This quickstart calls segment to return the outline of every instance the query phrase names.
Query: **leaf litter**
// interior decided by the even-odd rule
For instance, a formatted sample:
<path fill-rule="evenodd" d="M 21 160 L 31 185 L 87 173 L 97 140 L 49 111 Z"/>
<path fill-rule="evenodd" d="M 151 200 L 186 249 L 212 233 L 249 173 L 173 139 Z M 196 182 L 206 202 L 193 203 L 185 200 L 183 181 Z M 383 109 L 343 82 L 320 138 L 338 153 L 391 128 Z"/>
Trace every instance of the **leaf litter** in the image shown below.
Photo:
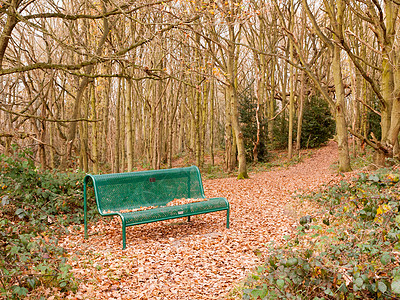
<path fill-rule="evenodd" d="M 121 213 L 125 213 L 141 211 L 149 210 L 161 207 L 175 206 L 200 202 L 210 200 L 206 198 L 176 198 L 169 202 L 164 206 L 151 206 L 141 207 L 133 209 L 125 209 L 117 211 L 106 210 L 104 213 L 109 214 L 115 214 L 119 212 Z"/>
<path fill-rule="evenodd" d="M 231 204 L 230 229 L 226 229 L 226 212 L 218 212 L 192 217 L 189 223 L 184 218 L 127 227 L 127 249 L 122 251 L 121 225 L 118 217 L 102 218 L 95 224 L 89 222 L 89 240 L 84 239 L 83 226 L 71 226 L 70 233 L 61 240 L 61 245 L 66 248 L 68 257 L 75 277 L 81 280 L 77 292 L 65 294 L 66 299 L 222 299 L 227 297 L 229 293 L 255 266 L 259 265 L 272 244 L 280 244 L 284 242 L 284 236 L 291 233 L 297 222 L 293 196 L 300 193 L 318 190 L 322 184 L 339 182 L 344 177 L 333 170 L 331 166 L 337 158 L 337 145 L 331 141 L 327 146 L 315 151 L 312 156 L 297 164 L 288 168 L 276 168 L 271 171 L 250 174 L 251 179 L 245 180 L 230 178 L 207 180 L 203 181 L 206 197 L 226 197 Z"/>

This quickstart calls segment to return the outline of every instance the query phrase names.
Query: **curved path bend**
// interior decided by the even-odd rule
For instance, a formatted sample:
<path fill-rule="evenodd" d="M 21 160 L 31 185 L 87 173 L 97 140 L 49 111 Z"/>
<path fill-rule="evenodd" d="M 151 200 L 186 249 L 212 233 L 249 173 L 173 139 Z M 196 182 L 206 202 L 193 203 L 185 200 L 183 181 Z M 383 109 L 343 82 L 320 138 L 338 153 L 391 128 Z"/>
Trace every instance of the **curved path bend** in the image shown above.
<path fill-rule="evenodd" d="M 76 277 L 82 279 L 77 293 L 65 297 L 71 299 L 221 299 L 228 295 L 230 290 L 244 278 L 252 268 L 260 263 L 260 252 L 265 253 L 270 242 L 281 243 L 284 235 L 290 232 L 295 223 L 288 208 L 295 192 L 317 189 L 321 184 L 340 179 L 331 166 L 337 158 L 337 145 L 331 141 L 327 146 L 313 152 L 313 155 L 302 162 L 288 168 L 276 168 L 269 172 L 250 174 L 251 179 L 239 180 L 232 178 L 209 180 L 204 181 L 205 193 L 207 197 L 225 196 L 231 205 L 230 229 L 225 229 L 225 211 L 192 217 L 192 222 L 188 223 L 180 219 L 136 226 L 127 228 L 127 250 L 121 251 L 121 227 L 117 219 L 102 218 L 97 224 L 92 224 L 88 231 L 92 234 L 88 240 L 83 240 L 83 228 L 71 229 L 71 233 L 61 243 L 68 251 L 69 261 Z"/>

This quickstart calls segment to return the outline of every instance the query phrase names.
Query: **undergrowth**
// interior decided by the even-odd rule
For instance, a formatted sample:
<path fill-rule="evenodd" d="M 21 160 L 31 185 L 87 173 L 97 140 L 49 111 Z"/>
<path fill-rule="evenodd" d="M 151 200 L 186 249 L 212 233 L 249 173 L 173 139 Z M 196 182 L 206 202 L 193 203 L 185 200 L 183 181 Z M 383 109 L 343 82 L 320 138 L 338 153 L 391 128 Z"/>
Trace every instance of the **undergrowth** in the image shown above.
<path fill-rule="evenodd" d="M 0 156 L 0 280 L 0 298 L 15 299 L 26 297 L 40 288 L 44 289 L 49 288 L 63 291 L 76 289 L 77 284 L 70 270 L 64 249 L 58 245 L 58 236 L 69 232 L 66 227 L 73 223 L 81 223 L 83 219 L 82 198 L 82 183 L 83 173 L 79 172 L 62 173 L 47 171 L 42 171 L 36 168 L 33 161 L 29 157 L 33 154 L 28 151 L 22 151 L 13 157 Z M 13 150 L 17 153 L 17 149 Z"/>
<path fill-rule="evenodd" d="M 242 288 L 242 299 L 400 299 L 400 186 L 397 171 L 393 169 L 385 169 L 373 174 L 362 173 L 349 182 L 344 181 L 321 192 L 306 196 L 304 200 L 318 205 L 320 212 L 300 218 L 297 230 L 291 236 L 287 236 L 287 243 L 283 247 L 271 249 L 264 264 L 258 267 L 245 281 Z"/>

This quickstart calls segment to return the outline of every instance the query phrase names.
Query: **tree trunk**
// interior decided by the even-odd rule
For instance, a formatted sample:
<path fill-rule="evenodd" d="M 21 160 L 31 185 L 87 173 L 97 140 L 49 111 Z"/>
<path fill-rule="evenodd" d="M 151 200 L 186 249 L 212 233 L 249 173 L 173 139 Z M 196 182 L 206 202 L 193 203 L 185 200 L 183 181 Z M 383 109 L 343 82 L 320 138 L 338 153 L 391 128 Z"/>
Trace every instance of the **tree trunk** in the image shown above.
<path fill-rule="evenodd" d="M 276 56 L 273 56 L 270 62 L 271 66 L 269 69 L 271 73 L 269 77 L 271 89 L 270 87 L 270 96 L 268 100 L 267 110 L 268 124 L 267 122 L 268 139 L 271 144 L 274 140 L 274 122 L 275 122 L 273 118 L 275 114 L 276 100 L 275 102 L 276 82 L 275 78 L 276 74 L 276 70 L 277 62 Z M 277 48 L 278 38 L 277 34 L 278 30 L 277 19 L 277 15 L 274 11 L 271 16 L 272 35 L 273 36 L 270 51 L 273 53 L 277 52 Z"/>
<path fill-rule="evenodd" d="M 254 162 L 258 162 L 258 156 L 260 141 L 260 129 L 261 129 L 259 116 L 260 110 L 260 104 L 262 89 L 262 81 L 263 79 L 260 73 L 261 64 L 257 53 L 254 53 L 255 63 L 255 64 L 254 68 L 255 72 L 254 93 L 256 98 L 256 110 L 255 114 L 257 130 L 256 133 L 256 140 L 257 141 L 253 142 L 254 146 L 252 151 L 253 153 L 253 158 Z"/>
<path fill-rule="evenodd" d="M 385 9 L 386 13 L 386 20 L 388 35 L 388 40 L 390 44 L 391 48 L 387 49 L 391 52 L 387 54 L 392 57 L 391 63 L 395 65 L 393 66 L 391 65 L 393 72 L 393 92 L 391 96 L 392 104 L 390 114 L 390 125 L 388 130 L 387 137 L 382 135 L 384 139 L 386 145 L 393 149 L 393 156 L 399 157 L 399 142 L 398 138 L 400 129 L 400 82 L 399 84 L 400 76 L 400 66 L 399 47 L 397 44 L 393 50 L 393 47 L 396 21 L 399 13 L 399 6 L 395 4 L 390 1 L 387 1 Z"/>
<path fill-rule="evenodd" d="M 81 168 L 86 174 L 89 170 L 88 163 L 88 126 L 87 122 L 81 122 L 79 123 L 80 145 L 80 160 Z M 88 92 L 86 91 L 85 96 L 87 96 L 83 100 L 84 109 L 83 118 L 87 118 L 88 116 L 89 101 L 88 100 Z"/>
<path fill-rule="evenodd" d="M 185 114 L 185 107 L 184 103 L 187 101 L 186 97 L 187 93 L 186 92 L 187 88 L 186 84 L 183 88 L 183 92 L 182 97 L 181 104 L 179 108 L 179 129 L 178 144 L 177 149 L 180 154 L 183 150 L 184 146 L 184 141 L 185 125 L 187 122 L 187 114 Z"/>
<path fill-rule="evenodd" d="M 242 179 L 249 178 L 247 171 L 246 159 L 244 143 L 243 134 L 240 127 L 239 120 L 238 102 L 237 95 L 235 88 L 229 85 L 230 90 L 229 94 L 231 103 L 232 113 L 232 127 L 234 131 L 236 140 L 238 157 L 238 179 Z"/>
<path fill-rule="evenodd" d="M 289 70 L 290 75 L 289 81 L 290 85 L 289 108 L 289 113 L 288 136 L 288 160 L 292 159 L 293 153 L 293 138 L 294 116 L 294 103 L 295 99 L 294 90 L 295 81 L 294 74 L 294 69 L 293 65 L 290 65 Z M 293 0 L 290 0 L 290 23 L 289 27 L 291 32 L 294 32 L 294 9 Z M 289 39 L 289 53 L 290 61 L 293 61 L 294 55 L 293 42 Z"/>
<path fill-rule="evenodd" d="M 201 114 L 201 153 L 200 157 L 201 157 L 200 163 L 200 167 L 204 166 L 205 151 L 206 139 L 206 121 L 208 117 L 207 113 L 208 109 L 208 97 L 209 91 L 208 89 L 210 88 L 209 83 L 208 83 L 204 85 L 203 94 L 203 100 Z"/>
<path fill-rule="evenodd" d="M 112 158 L 109 159 L 109 144 L 111 139 L 109 136 L 109 122 L 110 102 L 111 80 L 112 79 L 106 79 L 107 83 L 104 88 L 103 95 L 104 107 L 102 112 L 103 126 L 101 143 L 102 155 L 102 163 L 112 160 Z"/>
<path fill-rule="evenodd" d="M 51 169 L 55 169 L 55 126 L 54 122 L 50 122 L 48 127 L 49 131 L 49 166 Z M 50 101 L 49 99 L 50 105 L 48 106 L 52 107 L 53 106 L 55 101 L 56 101 L 56 95 L 54 83 L 54 74 L 52 75 L 50 86 Z"/>
<path fill-rule="evenodd" d="M 352 92 L 353 92 L 354 97 L 353 98 L 353 119 L 352 128 L 354 132 L 360 132 L 360 102 L 362 89 L 361 85 L 362 83 L 362 79 L 360 74 L 359 71 L 354 68 L 354 74 L 355 72 L 353 83 L 354 88 Z M 354 137 L 352 138 L 353 146 L 353 150 L 352 148 L 353 156 L 356 157 L 358 152 L 357 141 L 359 140 Z"/>
<path fill-rule="evenodd" d="M 341 59 L 340 55 L 341 49 L 339 45 L 342 38 L 345 6 L 346 5 L 343 0 L 337 0 L 337 34 L 334 35 L 335 41 L 333 45 L 333 56 L 332 69 L 335 87 L 335 92 L 336 98 L 335 109 L 336 129 L 338 141 L 339 163 L 339 171 L 344 172 L 351 171 L 348 141 L 348 133 L 345 115 L 345 95 L 343 83 L 341 64 Z"/>
<path fill-rule="evenodd" d="M 176 128 L 175 123 L 178 123 L 174 120 L 176 119 L 175 117 L 177 112 L 179 101 L 180 94 L 181 84 L 179 84 L 179 87 L 177 91 L 176 90 L 176 95 L 172 95 L 171 97 L 172 97 L 171 113 L 169 116 L 169 120 L 168 124 L 167 129 L 169 129 L 168 134 L 168 139 L 167 143 L 168 149 L 167 148 L 168 160 L 168 164 L 169 168 L 172 168 L 173 145 L 174 132 L 174 128 Z"/>
<path fill-rule="evenodd" d="M 195 96 L 195 125 L 195 154 L 197 166 L 200 167 L 201 165 L 201 113 L 201 95 L 199 90 L 195 88 L 194 92 Z"/>
<path fill-rule="evenodd" d="M 117 100 L 116 104 L 115 123 L 115 134 L 114 155 L 114 164 L 113 173 L 119 173 L 121 169 L 120 166 L 120 144 L 121 122 L 121 114 L 120 112 L 121 108 L 122 86 L 121 81 L 124 79 L 119 79 L 118 82 Z"/>
<path fill-rule="evenodd" d="M 301 137 L 302 127 L 304 108 L 305 89 L 306 85 L 305 74 L 302 70 L 301 75 L 301 80 L 300 78 L 301 83 L 301 87 L 299 101 L 298 113 L 297 126 L 296 146 L 296 150 L 299 154 L 299 152 L 301 148 Z"/>
<path fill-rule="evenodd" d="M 12 32 L 16 25 L 18 21 L 16 16 L 14 10 L 17 10 L 19 1 L 17 0 L 11 0 L 10 7 L 9 5 L 8 11 L 9 9 L 9 14 L 7 14 L 7 19 L 2 32 L 0 36 L 0 71 L 3 67 L 3 62 L 5 53 L 10 39 L 12 34 Z"/>
<path fill-rule="evenodd" d="M 395 92 L 394 90 L 395 99 L 394 97 L 391 113 L 391 125 L 389 129 L 387 138 L 386 143 L 389 147 L 393 149 L 393 157 L 399 157 L 399 142 L 398 140 L 400 128 L 400 82 L 399 84 L 400 76 L 400 65 L 397 61 L 397 68 L 395 74 Z"/>
<path fill-rule="evenodd" d="M 128 87 L 126 103 L 126 137 L 127 159 L 127 171 L 129 172 L 133 171 L 133 139 L 132 118 L 132 81 L 128 79 Z"/>
<path fill-rule="evenodd" d="M 345 97 L 340 61 L 340 53 L 341 49 L 336 43 L 334 46 L 334 54 L 332 64 L 332 68 L 335 86 L 336 101 L 335 106 L 336 134 L 337 133 L 339 157 L 339 172 L 346 172 L 351 171 L 349 152 L 348 141 L 347 126 L 345 116 Z"/>
<path fill-rule="evenodd" d="M 232 150 L 233 146 L 232 137 L 232 112 L 230 98 L 228 90 L 228 88 L 225 88 L 225 156 L 226 168 L 228 172 L 232 172 L 234 169 L 234 159 L 232 156 Z"/>
<path fill-rule="evenodd" d="M 195 94 L 195 90 L 192 88 L 188 93 L 188 98 L 189 104 L 188 106 L 190 110 L 190 117 L 191 115 L 189 126 L 190 124 L 190 133 L 189 146 L 190 150 L 195 156 L 196 158 L 196 125 L 196 113 Z"/>
<path fill-rule="evenodd" d="M 49 158 L 49 165 L 50 169 L 54 170 L 55 168 L 55 153 L 54 149 L 55 145 L 54 141 L 55 131 L 55 127 L 53 122 L 49 124 L 49 143 L 50 147 Z"/>
<path fill-rule="evenodd" d="M 281 104 L 282 108 L 286 107 L 287 101 L 287 85 L 288 79 L 287 81 L 288 75 L 288 63 L 284 63 L 283 70 L 283 74 L 281 80 Z M 286 109 L 284 109 L 281 114 L 280 119 L 281 117 L 280 132 L 281 136 L 284 137 L 286 132 Z M 286 54 L 287 56 L 288 52 L 286 49 Z"/>
<path fill-rule="evenodd" d="M 121 133 L 120 140 L 120 172 L 125 172 L 126 160 L 126 153 L 125 149 L 126 143 L 127 130 L 126 125 L 126 113 L 125 115 L 126 109 L 126 102 L 127 98 L 126 96 L 127 92 L 126 85 L 126 80 L 125 77 L 122 81 L 121 102 L 120 115 L 121 113 L 120 126 Z M 123 72 L 125 73 L 125 69 Z"/>
<path fill-rule="evenodd" d="M 40 120 L 39 134 L 38 139 L 39 137 L 39 145 L 38 143 L 39 151 L 39 160 L 41 169 L 45 170 L 47 165 L 46 158 L 45 141 L 47 132 L 46 123 L 46 121 L 42 120 L 41 122 Z M 46 108 L 45 99 L 43 99 L 42 110 L 42 117 L 45 118 L 46 116 Z"/>
<path fill-rule="evenodd" d="M 209 112 L 210 120 L 210 152 L 211 164 L 213 167 L 215 163 L 214 158 L 214 100 L 215 102 L 214 97 L 215 93 L 214 92 L 214 80 L 215 79 L 211 78 L 210 89 L 210 114 Z"/>
<path fill-rule="evenodd" d="M 306 74 L 302 69 L 300 77 L 300 91 L 298 107 L 297 124 L 296 147 L 296 151 L 300 157 L 301 141 L 302 125 L 303 121 L 304 105 L 306 89 Z M 306 13 L 304 9 L 302 9 L 301 16 L 301 21 L 300 46 L 303 50 L 304 49 L 304 45 L 307 41 L 305 39 L 307 28 L 307 22 Z"/>
<path fill-rule="evenodd" d="M 393 63 L 395 62 L 394 58 L 393 43 L 394 43 L 395 27 L 398 11 L 398 7 L 390 1 L 385 2 L 386 23 L 385 21 L 386 29 L 386 35 L 383 41 L 382 50 L 383 57 L 382 62 L 382 94 L 384 103 L 383 103 L 381 111 L 381 128 L 382 134 L 381 141 L 384 143 L 390 140 L 389 133 L 391 125 L 391 120 L 394 95 L 394 70 Z"/>
<path fill-rule="evenodd" d="M 93 122 L 92 125 L 92 153 L 93 167 L 93 171 L 94 175 L 99 173 L 99 169 L 98 148 L 98 138 L 97 134 L 98 130 L 97 122 Z M 91 87 L 91 117 L 93 120 L 97 119 L 96 106 L 96 92 L 95 83 L 93 83 Z"/>
<path fill-rule="evenodd" d="M 238 166 L 238 179 L 242 179 L 249 178 L 247 171 L 246 158 L 243 134 L 240 127 L 239 118 L 239 105 L 237 92 L 236 87 L 237 82 L 236 61 L 237 58 L 235 54 L 236 52 L 236 44 L 235 46 L 236 37 L 235 28 L 233 24 L 229 24 L 229 38 L 227 50 L 227 62 L 228 84 L 227 88 L 228 96 L 228 101 L 230 102 L 231 110 L 231 114 L 232 128 L 234 132 L 235 136 L 237 150 Z"/>

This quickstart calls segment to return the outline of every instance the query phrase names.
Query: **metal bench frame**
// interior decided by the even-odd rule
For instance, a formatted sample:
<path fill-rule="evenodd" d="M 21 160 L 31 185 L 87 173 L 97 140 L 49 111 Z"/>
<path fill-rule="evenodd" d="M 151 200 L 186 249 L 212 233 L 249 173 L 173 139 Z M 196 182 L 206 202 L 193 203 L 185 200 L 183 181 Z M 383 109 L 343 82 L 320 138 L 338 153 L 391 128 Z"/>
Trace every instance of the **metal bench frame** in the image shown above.
<path fill-rule="evenodd" d="M 126 249 L 126 227 L 131 226 L 171 219 L 187 217 L 190 222 L 190 216 L 226 210 L 226 227 L 229 228 L 229 218 L 230 208 L 229 203 L 226 198 L 214 198 L 206 199 L 199 169 L 195 165 L 191 167 L 122 173 L 95 175 L 87 174 L 84 179 L 84 227 L 85 239 L 88 239 L 87 220 L 87 191 L 90 180 L 93 185 L 98 212 L 103 216 L 112 216 L 117 215 L 121 218 L 122 224 L 122 231 L 123 249 Z M 176 198 L 188 198 L 205 199 L 204 201 L 172 206 L 165 205 Z M 123 212 L 125 210 L 133 210 L 142 207 L 148 207 L 155 206 L 158 208 L 137 211 Z"/>

